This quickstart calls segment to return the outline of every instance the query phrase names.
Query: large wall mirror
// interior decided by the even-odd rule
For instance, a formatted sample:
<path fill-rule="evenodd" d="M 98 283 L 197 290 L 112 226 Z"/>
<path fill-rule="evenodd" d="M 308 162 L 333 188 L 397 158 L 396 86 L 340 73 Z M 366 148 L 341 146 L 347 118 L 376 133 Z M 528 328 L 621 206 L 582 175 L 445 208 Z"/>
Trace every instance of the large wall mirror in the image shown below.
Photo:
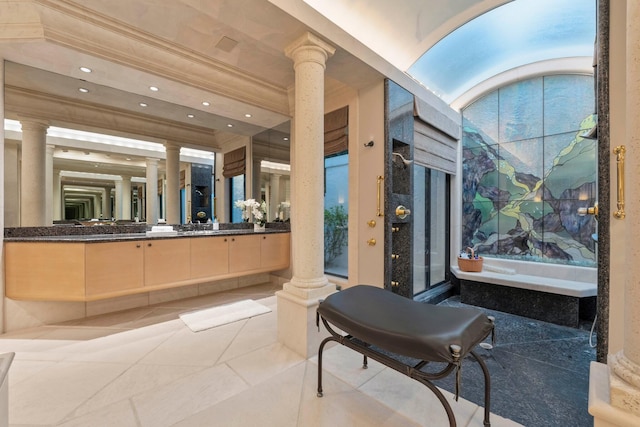
<path fill-rule="evenodd" d="M 255 199 L 265 201 L 267 206 L 267 216 L 269 222 L 288 222 L 290 218 L 290 195 L 291 191 L 290 170 L 290 120 L 276 127 L 260 133 L 253 137 L 253 169 L 254 173 L 253 194 Z"/>
<path fill-rule="evenodd" d="M 255 198 L 268 198 L 271 220 L 288 218 L 288 211 L 283 210 L 289 199 L 289 125 L 285 115 L 274 113 L 262 114 L 260 108 L 237 105 L 239 119 L 214 114 L 214 107 L 192 102 L 203 94 L 173 81 L 174 88 L 163 88 L 165 93 L 172 91 L 172 102 L 116 88 L 122 86 L 140 86 L 139 92 L 149 91 L 147 81 L 126 80 L 103 85 L 90 82 L 95 77 L 101 78 L 101 69 L 87 74 L 69 65 L 70 76 L 10 61 L 4 61 L 5 116 L 5 227 L 20 227 L 21 121 L 28 117 L 47 121 L 48 176 L 53 182 L 51 213 L 48 224 L 97 220 L 145 220 L 146 171 L 150 161 L 157 161 L 158 177 L 157 196 L 158 218 L 163 218 L 164 201 L 163 194 L 165 168 L 164 159 L 164 143 L 169 142 L 181 145 L 181 170 L 193 164 L 214 165 L 214 152 L 225 150 L 220 145 L 238 135 L 254 138 L 256 148 L 254 158 L 264 167 L 252 176 L 262 178 L 256 185 Z M 116 188 L 124 178 L 131 187 L 131 212 L 121 213 L 115 196 Z M 281 184 L 276 187 L 276 174 Z M 121 74 L 113 72 L 114 79 Z"/>

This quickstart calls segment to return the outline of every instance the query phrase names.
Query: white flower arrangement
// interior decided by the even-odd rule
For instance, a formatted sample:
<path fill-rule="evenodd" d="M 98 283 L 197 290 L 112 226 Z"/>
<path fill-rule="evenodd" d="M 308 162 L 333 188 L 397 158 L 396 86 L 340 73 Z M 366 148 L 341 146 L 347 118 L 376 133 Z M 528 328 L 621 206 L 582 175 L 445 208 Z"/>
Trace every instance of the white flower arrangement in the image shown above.
<path fill-rule="evenodd" d="M 247 200 L 237 200 L 234 205 L 242 210 L 242 214 L 245 221 L 249 221 L 252 214 L 253 216 L 253 222 L 261 227 L 265 225 L 267 221 L 266 210 L 266 201 L 258 202 L 254 199 L 249 199 Z"/>

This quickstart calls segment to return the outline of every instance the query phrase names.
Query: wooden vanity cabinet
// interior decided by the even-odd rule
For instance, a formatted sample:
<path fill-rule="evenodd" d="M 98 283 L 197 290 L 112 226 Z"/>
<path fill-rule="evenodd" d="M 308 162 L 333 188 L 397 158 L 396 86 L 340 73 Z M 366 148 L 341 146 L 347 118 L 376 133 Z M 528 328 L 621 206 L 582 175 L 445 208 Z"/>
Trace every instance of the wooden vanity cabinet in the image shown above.
<path fill-rule="evenodd" d="M 289 267 L 290 253 L 290 234 L 266 234 L 261 236 L 260 235 L 261 247 L 261 269 L 272 270 L 284 269 Z"/>
<path fill-rule="evenodd" d="M 256 270 L 261 267 L 261 243 L 258 235 L 239 235 L 229 237 L 229 273 L 235 273 Z"/>
<path fill-rule="evenodd" d="M 85 295 L 84 254 L 84 245 L 75 243 L 46 243 L 13 242 L 5 244 L 5 294 L 10 298 L 31 300 L 64 301 L 82 301 Z"/>
<path fill-rule="evenodd" d="M 7 297 L 19 300 L 59 301 L 89 301 L 110 298 L 240 276 L 283 269 L 289 267 L 290 251 L 290 233 L 256 233 L 220 236 L 186 237 L 98 242 L 73 241 L 69 242 L 5 242 L 5 293 Z"/>
<path fill-rule="evenodd" d="M 191 256 L 190 260 L 191 272 L 191 278 L 195 279 L 225 275 L 229 272 L 229 250 L 228 237 L 200 237 L 200 238 L 190 238 L 190 250 Z"/>
<path fill-rule="evenodd" d="M 126 242 L 117 242 L 95 243 L 75 246 L 85 246 L 86 296 L 91 297 L 103 294 L 108 294 L 130 290 L 142 289 L 144 277 L 143 262 L 144 247 L 142 241 L 128 241 Z"/>
<path fill-rule="evenodd" d="M 174 238 L 170 239 L 155 239 L 143 241 L 144 249 L 144 286 L 151 286 L 184 281 L 190 279 L 190 239 L 186 238 Z"/>

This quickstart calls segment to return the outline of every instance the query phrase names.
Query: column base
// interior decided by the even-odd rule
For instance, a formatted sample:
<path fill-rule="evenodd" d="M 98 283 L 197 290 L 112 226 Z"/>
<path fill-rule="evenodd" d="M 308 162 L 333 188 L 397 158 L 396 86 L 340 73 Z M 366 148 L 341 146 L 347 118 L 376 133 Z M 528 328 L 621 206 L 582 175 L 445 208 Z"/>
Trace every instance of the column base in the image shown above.
<path fill-rule="evenodd" d="M 335 285 L 329 283 L 321 288 L 306 289 L 293 286 L 291 283 L 286 283 L 281 291 L 276 292 L 277 300 L 278 340 L 292 350 L 306 358 L 312 357 L 317 354 L 319 343 L 330 334 L 321 327 L 319 332 L 316 323 L 316 309 L 320 300 L 337 291 Z"/>
<path fill-rule="evenodd" d="M 612 405 L 611 399 L 612 389 L 614 386 L 612 380 L 615 374 L 611 373 L 608 365 L 596 362 L 591 362 L 590 368 L 589 389 L 589 401 L 588 408 L 589 412 L 594 418 L 594 427 L 625 427 L 635 425 L 640 425 L 640 417 L 628 411 Z"/>
<path fill-rule="evenodd" d="M 624 351 L 621 351 L 608 357 L 608 365 L 610 369 L 610 386 L 611 404 L 616 407 L 640 417 L 640 367 L 625 356 Z"/>

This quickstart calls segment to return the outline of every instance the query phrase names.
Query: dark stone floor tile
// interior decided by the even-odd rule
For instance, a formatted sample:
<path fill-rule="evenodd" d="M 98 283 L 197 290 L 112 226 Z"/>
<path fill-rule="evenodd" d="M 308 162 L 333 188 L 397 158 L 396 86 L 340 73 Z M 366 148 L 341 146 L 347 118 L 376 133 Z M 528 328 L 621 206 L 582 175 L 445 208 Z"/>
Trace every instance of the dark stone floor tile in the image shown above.
<path fill-rule="evenodd" d="M 590 362 L 595 361 L 596 355 L 595 348 L 591 348 L 587 338 L 581 337 L 570 339 L 552 340 L 528 342 L 515 344 L 497 345 L 496 349 L 501 351 L 510 352 L 530 359 L 538 362 L 545 363 L 571 371 L 582 373 L 588 376 Z"/>
<path fill-rule="evenodd" d="M 475 351 L 487 364 L 491 377 L 491 412 L 526 426 L 563 427 L 592 427 L 593 419 L 588 413 L 588 395 L 589 365 L 595 358 L 595 350 L 589 344 L 589 330 L 585 328 L 571 328 L 481 308 L 486 313 L 496 318 L 497 341 L 494 348 L 489 350 L 478 347 Z M 484 378 L 479 365 L 469 356 L 464 360 L 461 381 L 461 397 L 480 405 L 484 404 Z M 434 382 L 440 387 L 451 392 L 455 391 L 455 375 Z M 465 306 L 455 297 L 444 301 L 440 305 Z"/>

